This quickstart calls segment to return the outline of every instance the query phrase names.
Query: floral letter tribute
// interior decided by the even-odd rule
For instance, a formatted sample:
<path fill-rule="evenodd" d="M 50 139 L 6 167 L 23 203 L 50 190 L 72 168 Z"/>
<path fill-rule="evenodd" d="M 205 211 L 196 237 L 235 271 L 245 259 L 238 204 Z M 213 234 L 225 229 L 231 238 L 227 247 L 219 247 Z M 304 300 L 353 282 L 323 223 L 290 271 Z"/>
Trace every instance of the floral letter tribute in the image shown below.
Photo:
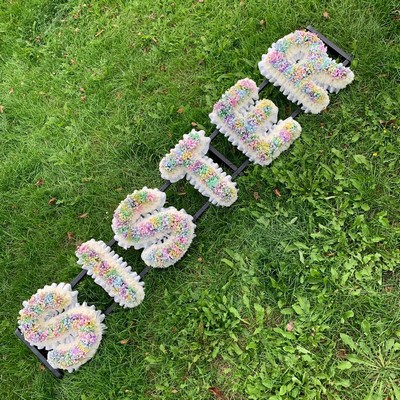
<path fill-rule="evenodd" d="M 138 274 L 131 271 L 131 267 L 113 251 L 103 242 L 92 239 L 81 245 L 76 252 L 78 259 L 78 264 L 81 264 L 83 269 L 87 270 L 89 275 L 93 277 L 96 283 L 103 287 L 106 292 L 113 298 L 115 302 L 126 308 L 132 308 L 137 306 L 144 300 L 144 282 L 141 282 Z"/>
<path fill-rule="evenodd" d="M 163 179 L 169 180 L 172 182 L 176 182 L 187 176 L 189 181 L 200 193 L 209 198 L 212 204 L 223 206 L 231 206 L 237 199 L 237 194 L 236 183 L 232 182 L 231 177 L 224 172 L 218 165 L 205 155 L 209 148 L 210 138 L 205 136 L 205 132 L 192 130 L 189 134 L 184 135 L 184 138 L 161 160 L 159 168 Z"/>
<path fill-rule="evenodd" d="M 105 326 L 102 322 L 105 316 L 91 306 L 77 304 L 77 291 L 72 291 L 70 284 L 53 284 L 41 289 L 23 304 L 18 323 L 20 331 L 29 344 L 50 350 L 48 359 L 50 366 L 72 372 L 93 357 L 100 343 Z M 352 71 L 328 57 L 325 46 L 315 33 L 296 31 L 275 42 L 259 64 L 260 71 L 291 100 L 299 103 L 306 112 L 319 113 L 328 106 L 329 99 L 326 89 L 331 92 L 340 90 L 352 82 L 354 75 Z M 144 188 L 127 196 L 115 210 L 112 222 L 115 241 L 123 248 L 143 249 L 142 258 L 146 265 L 156 268 L 166 268 L 178 262 L 188 250 L 194 237 L 195 226 L 192 216 L 173 207 L 163 208 L 167 197 L 161 190 Z M 301 126 L 291 118 L 277 122 L 278 109 L 271 100 L 258 100 L 258 88 L 253 80 L 246 78 L 239 81 L 227 91 L 214 106 L 210 118 L 220 131 L 252 161 L 263 166 L 270 164 L 300 136 Z M 206 155 L 211 139 L 205 136 L 205 132 L 192 130 L 160 161 L 159 169 L 163 178 L 175 182 L 187 176 L 189 182 L 215 205 L 230 207 L 237 199 L 237 188 L 231 177 Z M 113 251 L 104 242 L 91 239 L 76 250 L 78 262 L 115 301 L 125 307 L 135 307 L 144 300 L 144 288 L 139 276 Z"/>
<path fill-rule="evenodd" d="M 100 343 L 105 326 L 101 323 L 104 319 L 104 315 L 95 310 L 94 306 L 88 307 L 84 302 L 81 306 L 77 302 L 77 291 L 72 292 L 70 284 L 59 283 L 58 285 L 54 283 L 39 290 L 27 301 L 23 303 L 24 308 L 19 313 L 19 328 L 27 341 L 32 345 L 51 350 L 48 354 L 48 360 L 51 366 L 67 370 L 71 372 L 79 367 L 93 357 Z"/>
<path fill-rule="evenodd" d="M 263 166 L 268 165 L 293 143 L 293 141 L 299 137 L 301 132 L 301 127 L 299 123 L 290 118 L 273 125 L 277 120 L 278 109 L 272 101 L 263 99 L 254 105 L 254 101 L 258 99 L 258 88 L 254 81 L 247 78 L 237 82 L 234 86 L 230 88 L 214 106 L 213 111 L 210 115 L 210 119 L 227 138 L 252 161 Z"/>
<path fill-rule="evenodd" d="M 306 112 L 317 114 L 326 108 L 329 103 L 329 98 L 327 90 L 332 93 L 344 88 L 354 80 L 354 74 L 350 69 L 337 63 L 328 56 L 326 46 L 314 33 L 302 31 L 295 31 L 274 43 L 266 55 L 264 54 L 258 65 L 261 73 L 276 86 L 281 86 L 280 90 L 292 101 L 303 105 L 302 109 Z"/>
<path fill-rule="evenodd" d="M 115 238 L 120 246 L 126 249 L 132 246 L 136 249 L 145 248 L 142 254 L 142 259 L 146 264 L 155 268 L 163 268 L 171 266 L 181 259 L 188 249 L 194 237 L 195 225 L 192 221 L 192 217 L 183 210 L 178 211 L 175 207 L 161 208 L 166 200 L 165 194 L 157 189 L 144 188 L 127 196 L 116 209 L 112 223 L 112 228 L 115 234 Z M 169 238 L 163 240 L 165 236 Z"/>

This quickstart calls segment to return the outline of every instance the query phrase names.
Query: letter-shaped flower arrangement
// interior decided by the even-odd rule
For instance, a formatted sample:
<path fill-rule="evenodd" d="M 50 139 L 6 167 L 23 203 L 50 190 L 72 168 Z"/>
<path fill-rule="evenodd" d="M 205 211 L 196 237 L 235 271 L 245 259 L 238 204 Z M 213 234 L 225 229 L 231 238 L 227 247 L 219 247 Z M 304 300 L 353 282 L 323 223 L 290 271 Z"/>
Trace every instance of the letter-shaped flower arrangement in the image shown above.
<path fill-rule="evenodd" d="M 77 291 L 73 292 L 69 284 L 52 284 L 41 289 L 23 304 L 19 319 L 19 328 L 26 341 L 33 345 L 49 350 L 48 361 L 51 366 L 72 372 L 93 357 L 100 343 L 105 327 L 103 323 L 104 315 L 92 306 L 77 303 Z M 260 72 L 294 102 L 301 104 L 306 112 L 318 113 L 327 107 L 329 100 L 327 90 L 336 92 L 349 84 L 354 78 L 353 71 L 329 58 L 322 41 L 312 32 L 296 31 L 277 41 L 259 63 Z M 127 196 L 116 209 L 112 221 L 112 228 L 119 246 L 126 248 L 143 249 L 142 258 L 146 265 L 155 268 L 166 268 L 178 262 L 188 250 L 194 237 L 195 226 L 190 215 L 173 207 L 163 208 L 167 197 L 161 190 L 144 188 Z M 225 93 L 213 108 L 210 119 L 227 138 L 252 161 L 263 166 L 268 165 L 293 143 L 301 135 L 301 125 L 291 118 L 277 122 L 278 109 L 272 101 L 266 99 L 258 100 L 258 88 L 254 81 L 247 78 L 239 81 Z M 237 188 L 231 177 L 206 155 L 210 142 L 204 131 L 191 130 L 161 161 L 159 167 L 162 178 L 175 182 L 186 176 L 190 183 L 213 204 L 228 207 L 237 200 Z M 144 300 L 144 284 L 136 272 L 103 242 L 92 239 L 77 248 L 78 262 L 111 297 L 121 306 L 130 308 L 138 306 Z"/>
<path fill-rule="evenodd" d="M 237 199 L 237 194 L 236 183 L 232 183 L 232 178 L 228 175 L 215 163 L 211 159 L 205 155 L 208 151 L 210 142 L 210 138 L 205 136 L 205 132 L 192 130 L 189 134 L 184 136 L 170 153 L 161 160 L 159 169 L 161 173 L 162 178 L 175 182 L 186 176 L 191 184 L 202 194 L 210 199 L 211 203 L 222 206 L 231 206 Z"/>
<path fill-rule="evenodd" d="M 194 237 L 195 225 L 192 221 L 192 217 L 183 210 L 178 211 L 175 207 L 162 208 L 166 200 L 165 194 L 157 189 L 144 189 L 136 191 L 121 202 L 114 214 L 112 228 L 115 234 L 115 238 L 120 246 L 126 249 L 132 246 L 136 249 L 144 248 L 142 258 L 146 265 L 156 268 L 165 268 L 171 266 L 181 259 L 188 249 Z M 165 235 L 169 237 L 164 240 Z"/>
<path fill-rule="evenodd" d="M 277 120 L 278 109 L 272 101 L 266 100 L 257 101 L 254 106 L 254 101 L 258 99 L 258 88 L 253 80 L 248 79 L 244 79 L 237 82 L 237 84 L 228 90 L 214 106 L 213 111 L 210 115 L 211 122 L 217 125 L 217 128 L 240 150 L 252 161 L 263 166 L 270 164 L 276 158 L 285 150 L 300 136 L 301 128 L 300 124 L 291 118 L 281 121 L 274 125 Z"/>
<path fill-rule="evenodd" d="M 144 282 L 141 282 L 139 277 L 136 272 L 132 272 L 130 266 L 103 242 L 92 239 L 81 245 L 76 252 L 78 259 L 78 264 L 82 265 L 82 268 L 87 270 L 89 275 L 93 277 L 96 283 L 103 287 L 106 292 L 113 298 L 115 302 L 126 308 L 133 308 L 140 304 L 144 298 Z"/>
<path fill-rule="evenodd" d="M 329 97 L 327 90 L 332 93 L 344 88 L 354 80 L 354 74 L 350 69 L 335 61 L 328 56 L 326 46 L 314 33 L 303 31 L 296 31 L 275 42 L 258 64 L 261 74 L 276 86 L 280 86 L 280 90 L 292 101 L 303 105 L 302 109 L 306 112 L 317 114 L 326 108 L 329 103 Z"/>
<path fill-rule="evenodd" d="M 95 310 L 94 306 L 90 307 L 84 303 L 80 306 L 77 302 L 77 291 L 72 292 L 70 284 L 59 283 L 39 289 L 28 301 L 23 302 L 24 307 L 19 313 L 19 328 L 27 341 L 31 344 L 49 350 L 48 361 L 55 368 L 65 369 L 71 372 L 77 369 L 94 355 L 100 343 L 105 326 L 101 323 L 104 319 L 104 315 Z"/>

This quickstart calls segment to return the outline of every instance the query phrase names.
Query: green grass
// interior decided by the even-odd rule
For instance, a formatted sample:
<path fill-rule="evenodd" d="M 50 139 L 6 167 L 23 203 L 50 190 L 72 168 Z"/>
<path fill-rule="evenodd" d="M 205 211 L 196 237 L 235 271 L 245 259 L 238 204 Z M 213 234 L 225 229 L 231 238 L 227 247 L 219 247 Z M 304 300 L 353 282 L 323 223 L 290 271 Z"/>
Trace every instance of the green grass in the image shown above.
<path fill-rule="evenodd" d="M 399 223 L 400 189 L 399 89 L 399 11 L 394 0 L 291 1 L 161 0 L 155 1 L 5 0 L 0 5 L 0 214 L 1 350 L 0 391 L 2 399 L 211 399 L 222 393 L 224 399 L 400 399 Z M 211 208 L 198 223 L 195 241 L 185 258 L 171 269 L 151 272 L 146 278 L 146 300 L 134 310 L 119 309 L 106 320 L 108 330 L 94 359 L 61 381 L 54 379 L 13 335 L 21 303 L 46 284 L 71 280 L 79 271 L 74 254 L 76 245 L 93 237 L 107 241 L 111 236 L 111 214 L 119 202 L 136 188 L 161 186 L 157 163 L 196 122 L 212 133 L 208 115 L 219 96 L 239 79 L 247 76 L 261 83 L 257 62 L 275 40 L 309 23 L 354 56 L 355 83 L 332 97 L 330 107 L 320 115 L 300 115 L 303 136 L 269 168 L 251 167 L 238 181 L 239 199 L 230 209 Z M 202 197 L 184 181 L 168 191 L 168 203 L 194 213 Z M 88 278 L 79 287 L 79 299 L 104 307 L 108 297 Z M 279 105 L 281 119 L 295 108 L 272 87 L 263 94 Z M 137 271 L 144 267 L 138 251 L 119 251 Z M 222 139 L 217 143 L 230 157 L 241 159 Z"/>

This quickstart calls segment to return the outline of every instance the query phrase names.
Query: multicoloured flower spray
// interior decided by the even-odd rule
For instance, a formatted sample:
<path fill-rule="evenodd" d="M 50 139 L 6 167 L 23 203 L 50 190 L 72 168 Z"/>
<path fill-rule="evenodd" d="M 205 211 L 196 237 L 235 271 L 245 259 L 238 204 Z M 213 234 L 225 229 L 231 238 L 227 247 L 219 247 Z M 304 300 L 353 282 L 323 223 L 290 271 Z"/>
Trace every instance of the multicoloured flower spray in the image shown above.
<path fill-rule="evenodd" d="M 230 88 L 214 106 L 213 111 L 209 116 L 212 123 L 216 124 L 218 129 L 241 151 L 253 162 L 264 166 L 269 164 L 285 150 L 300 136 L 301 130 L 300 124 L 291 118 L 281 121 L 274 125 L 277 120 L 278 109 L 272 101 L 264 99 L 258 102 L 258 88 L 254 81 L 247 78 L 237 82 L 234 86 Z"/>
<path fill-rule="evenodd" d="M 19 328 L 25 339 L 32 345 L 49 350 L 48 359 L 51 366 L 55 368 L 65 369 L 71 372 L 77 369 L 93 357 L 100 343 L 105 326 L 101 323 L 104 319 L 104 315 L 93 306 L 89 307 L 84 303 L 80 306 L 77 301 L 78 292 L 72 290 L 70 285 L 63 283 L 53 284 L 40 289 L 27 301 L 22 302 L 24 307 L 19 313 Z"/>
<path fill-rule="evenodd" d="M 126 249 L 132 246 L 136 249 L 144 248 L 142 258 L 146 265 L 156 268 L 163 268 L 171 266 L 181 259 L 188 249 L 194 237 L 195 225 L 192 221 L 192 217 L 183 210 L 178 211 L 175 207 L 162 208 L 166 200 L 166 194 L 156 189 L 145 188 L 135 191 L 124 200 L 120 204 L 114 213 L 112 228 L 115 234 L 114 238 L 120 246 Z"/>
<path fill-rule="evenodd" d="M 220 206 L 231 206 L 237 199 L 237 194 L 236 183 L 232 182 L 232 178 L 228 175 L 215 163 L 205 155 L 208 151 L 211 138 L 205 137 L 205 131 L 199 131 L 193 130 L 188 134 L 184 135 L 183 139 L 161 160 L 159 168 L 162 178 L 172 182 L 176 182 L 182 179 L 186 176 L 189 181 L 200 193 L 209 198 L 211 203 Z"/>
<path fill-rule="evenodd" d="M 258 65 L 261 73 L 276 86 L 280 86 L 280 90 L 292 101 L 303 105 L 302 109 L 306 112 L 318 114 L 328 106 L 329 102 L 328 92 L 337 92 L 345 87 L 353 81 L 354 75 L 350 69 L 335 61 L 328 56 L 326 46 L 314 33 L 298 30 L 280 39 L 269 48 L 268 53 L 263 55 Z"/>
<path fill-rule="evenodd" d="M 77 292 L 72 290 L 69 284 L 53 284 L 41 289 L 23 304 L 18 323 L 20 331 L 26 340 L 32 345 L 49 350 L 48 359 L 51 366 L 72 372 L 93 357 L 100 343 L 105 327 L 102 323 L 104 316 L 92 306 L 77 303 Z M 327 107 L 329 101 L 327 90 L 336 92 L 349 84 L 354 78 L 352 71 L 329 58 L 323 43 L 314 33 L 297 31 L 275 42 L 259 64 L 260 71 L 291 100 L 301 104 L 306 112 L 318 113 Z M 163 208 L 167 196 L 159 190 L 145 187 L 127 196 L 119 205 L 114 214 L 112 224 L 115 239 L 122 248 L 144 249 L 142 258 L 147 266 L 158 268 L 168 267 L 179 261 L 188 250 L 194 237 L 195 224 L 192 217 L 183 210 L 179 211 L 173 207 Z M 214 106 L 210 118 L 220 131 L 252 161 L 261 165 L 268 165 L 293 143 L 302 131 L 300 125 L 291 118 L 276 123 L 278 110 L 271 100 L 258 100 L 258 89 L 254 81 L 247 78 L 239 81 L 225 93 Z M 161 160 L 159 168 L 163 178 L 175 182 L 186 176 L 192 185 L 214 204 L 222 206 L 231 206 L 237 199 L 237 185 L 218 165 L 205 155 L 209 149 L 210 141 L 203 131 L 192 130 Z M 92 239 L 77 248 L 78 262 L 115 301 L 125 307 L 135 307 L 144 300 L 144 288 L 139 276 L 116 254 L 105 243 Z"/>
<path fill-rule="evenodd" d="M 82 268 L 87 270 L 89 275 L 113 298 L 115 302 L 126 308 L 132 308 L 137 306 L 144 300 L 144 282 L 140 281 L 140 277 L 136 272 L 132 272 L 132 268 L 103 242 L 92 239 L 81 245 L 76 252 L 78 259 L 78 264 L 82 265 Z"/>

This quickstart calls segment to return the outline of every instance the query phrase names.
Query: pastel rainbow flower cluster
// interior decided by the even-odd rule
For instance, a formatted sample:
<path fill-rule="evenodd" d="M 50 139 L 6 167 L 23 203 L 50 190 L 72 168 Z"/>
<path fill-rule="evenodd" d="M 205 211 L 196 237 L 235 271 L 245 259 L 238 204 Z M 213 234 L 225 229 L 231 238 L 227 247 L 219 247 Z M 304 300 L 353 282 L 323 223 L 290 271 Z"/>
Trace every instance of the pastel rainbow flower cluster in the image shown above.
<path fill-rule="evenodd" d="M 237 200 L 237 192 L 236 183 L 232 182 L 232 178 L 228 175 L 215 163 L 210 158 L 205 155 L 209 148 L 210 142 L 210 138 L 205 136 L 205 131 L 200 131 L 192 130 L 189 134 L 185 134 L 176 146 L 160 162 L 159 168 L 162 178 L 175 183 L 186 176 L 189 181 L 200 193 L 209 198 L 211 203 L 216 205 L 229 207 Z"/>
<path fill-rule="evenodd" d="M 254 106 L 254 101 L 258 99 L 258 88 L 254 81 L 247 78 L 239 81 L 230 88 L 213 107 L 213 112 L 209 115 L 211 122 L 215 124 L 220 131 L 241 151 L 253 162 L 264 166 L 269 164 L 293 143 L 301 134 L 301 125 L 291 118 L 279 122 L 277 125 L 273 125 L 277 119 L 278 109 L 272 101 L 268 100 L 257 101 Z"/>
<path fill-rule="evenodd" d="M 21 333 L 30 344 L 49 350 L 48 361 L 55 368 L 65 369 L 72 372 L 93 357 L 100 343 L 105 326 L 102 322 L 105 316 L 93 307 L 77 303 L 77 292 L 72 290 L 69 284 L 53 284 L 41 289 L 23 304 L 18 323 Z M 318 113 L 327 107 L 329 100 L 328 92 L 336 92 L 345 87 L 355 78 L 352 71 L 328 57 L 326 47 L 316 34 L 302 31 L 295 31 L 274 43 L 259 63 L 260 72 L 277 87 L 291 100 L 297 102 L 307 112 Z M 127 196 L 119 205 L 113 214 L 112 227 L 118 245 L 124 248 L 144 249 L 141 256 L 147 266 L 158 268 L 166 268 L 178 262 L 188 250 L 194 237 L 195 225 L 191 216 L 183 209 L 179 211 L 175 207 L 163 208 L 167 197 L 161 190 L 144 188 Z M 252 161 L 263 166 L 268 165 L 293 143 L 301 135 L 301 126 L 291 118 L 277 122 L 278 109 L 272 101 L 266 99 L 258 100 L 258 88 L 253 80 L 246 78 L 239 81 L 222 95 L 221 99 L 214 105 L 210 118 L 220 131 Z M 205 136 L 205 132 L 192 130 L 160 161 L 159 168 L 162 178 L 175 182 L 186 177 L 190 183 L 214 204 L 228 207 L 237 200 L 238 191 L 231 177 L 206 155 L 210 146 L 210 138 Z M 115 301 L 125 307 L 135 307 L 144 300 L 144 284 L 136 272 L 103 242 L 91 239 L 77 249 L 78 262 Z"/>
<path fill-rule="evenodd" d="M 93 278 L 95 282 L 103 288 L 113 298 L 115 302 L 126 308 L 132 308 L 138 306 L 143 300 L 145 295 L 143 286 L 144 282 L 140 281 L 140 277 L 136 272 L 132 272 L 131 267 L 102 241 L 96 241 L 93 239 L 81 245 L 76 252 L 78 259 L 78 264 L 82 265 L 82 268 L 87 270 L 89 275 Z"/>
<path fill-rule="evenodd" d="M 104 319 L 104 315 L 95 310 L 94 306 L 88 307 L 84 302 L 81 306 L 77 302 L 77 291 L 73 292 L 70 285 L 64 283 L 54 284 L 40 289 L 27 301 L 22 302 L 24 307 L 19 313 L 19 328 L 25 339 L 32 345 L 49 350 L 48 361 L 53 368 L 65 369 L 71 372 L 79 367 L 93 357 L 100 343 L 105 326 L 101 323 Z"/>
<path fill-rule="evenodd" d="M 196 226 L 192 221 L 192 217 L 183 210 L 178 211 L 175 207 L 162 208 L 166 200 L 165 194 L 157 189 L 145 188 L 134 192 L 122 201 L 114 213 L 112 228 L 115 234 L 114 238 L 120 246 L 126 249 L 132 246 L 136 249 L 144 248 L 142 259 L 146 264 L 155 268 L 165 268 L 174 264 L 181 259 L 188 249 L 194 237 L 194 231 Z"/>
<path fill-rule="evenodd" d="M 329 96 L 327 92 L 337 92 L 345 87 L 353 81 L 354 75 L 350 68 L 346 67 L 330 58 L 327 53 L 327 49 L 323 42 L 314 33 L 298 30 L 280 39 L 269 48 L 268 53 L 263 55 L 258 65 L 261 73 L 276 86 L 281 86 L 280 90 L 292 101 L 302 105 L 304 111 L 316 114 L 325 109 L 329 103 Z"/>

